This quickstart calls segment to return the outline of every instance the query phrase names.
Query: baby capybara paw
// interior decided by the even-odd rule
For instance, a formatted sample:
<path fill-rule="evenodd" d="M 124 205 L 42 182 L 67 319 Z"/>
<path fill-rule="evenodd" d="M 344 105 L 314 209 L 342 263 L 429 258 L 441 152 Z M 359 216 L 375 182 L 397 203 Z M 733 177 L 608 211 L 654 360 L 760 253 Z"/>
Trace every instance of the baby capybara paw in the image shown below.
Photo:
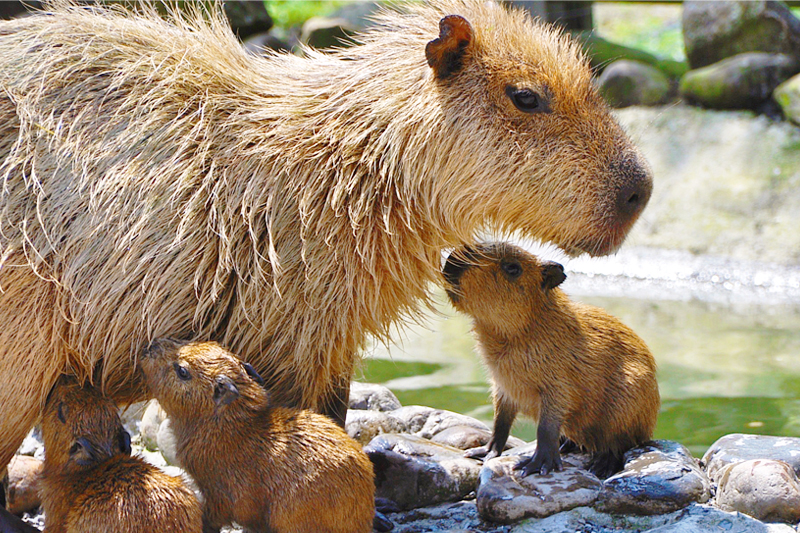
<path fill-rule="evenodd" d="M 522 477 L 526 477 L 533 473 L 537 473 L 545 475 L 551 472 L 562 471 L 562 464 L 559 453 L 547 453 L 537 449 L 536 453 L 531 457 L 523 457 L 514 468 L 516 470 L 522 470 Z"/>

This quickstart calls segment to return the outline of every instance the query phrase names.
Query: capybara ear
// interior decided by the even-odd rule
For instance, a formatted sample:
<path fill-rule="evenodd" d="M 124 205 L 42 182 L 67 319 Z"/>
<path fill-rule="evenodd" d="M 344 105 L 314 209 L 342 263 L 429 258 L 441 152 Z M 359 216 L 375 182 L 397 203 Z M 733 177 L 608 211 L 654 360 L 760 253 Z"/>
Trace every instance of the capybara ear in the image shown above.
<path fill-rule="evenodd" d="M 251 377 L 254 381 L 260 385 L 264 386 L 264 381 L 260 374 L 255 370 L 253 366 L 248 363 L 244 362 L 243 361 L 242 365 L 247 375 Z"/>
<path fill-rule="evenodd" d="M 227 405 L 239 398 L 240 394 L 238 388 L 230 377 L 222 375 L 216 378 L 213 398 L 217 407 Z"/>
<path fill-rule="evenodd" d="M 62 423 L 66 423 L 66 407 L 63 403 L 59 403 L 58 407 L 57 408 L 57 415 L 59 419 Z"/>
<path fill-rule="evenodd" d="M 119 442 L 120 450 L 123 454 L 127 455 L 131 455 L 132 451 L 131 444 L 131 437 L 129 433 L 123 428 L 119 436 Z"/>
<path fill-rule="evenodd" d="M 542 290 L 550 290 L 560 285 L 567 277 L 561 264 L 549 261 L 542 264 Z"/>
<path fill-rule="evenodd" d="M 461 69 L 466 52 L 473 39 L 473 31 L 469 21 L 458 15 L 448 15 L 441 19 L 439 25 L 440 32 L 439 37 L 427 43 L 425 51 L 428 64 L 433 69 L 437 79 L 444 79 Z"/>

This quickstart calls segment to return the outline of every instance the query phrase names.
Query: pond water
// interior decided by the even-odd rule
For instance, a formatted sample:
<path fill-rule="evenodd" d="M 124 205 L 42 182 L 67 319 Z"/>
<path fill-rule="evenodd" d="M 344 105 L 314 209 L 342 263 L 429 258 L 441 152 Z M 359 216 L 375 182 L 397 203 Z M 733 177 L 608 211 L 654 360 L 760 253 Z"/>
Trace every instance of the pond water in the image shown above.
<path fill-rule="evenodd" d="M 680 441 L 699 457 L 721 435 L 738 432 L 777 435 L 800 436 L 800 269 L 693 256 L 687 253 L 634 249 L 606 259 L 563 260 L 569 277 L 562 287 L 576 300 L 602 307 L 636 331 L 647 343 L 657 359 L 662 406 L 655 437 Z M 368 351 L 359 379 L 388 385 L 404 405 L 426 405 L 467 414 L 491 424 L 492 411 L 486 374 L 475 350 L 468 319 L 453 312 L 442 292 L 435 292 L 436 313 L 430 313 L 425 323 L 406 327 L 393 346 L 376 345 Z M 527 441 L 535 439 L 535 424 L 520 418 L 511 432 Z"/>

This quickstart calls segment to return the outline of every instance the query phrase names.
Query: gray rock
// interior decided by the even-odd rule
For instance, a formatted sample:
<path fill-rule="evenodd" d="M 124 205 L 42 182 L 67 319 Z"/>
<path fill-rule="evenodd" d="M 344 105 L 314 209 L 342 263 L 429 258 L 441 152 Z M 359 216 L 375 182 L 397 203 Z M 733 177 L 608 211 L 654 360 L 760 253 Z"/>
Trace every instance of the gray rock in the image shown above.
<path fill-rule="evenodd" d="M 167 418 L 160 424 L 156 439 L 157 441 L 158 449 L 168 465 L 179 465 L 176 452 L 177 449 L 175 436 L 171 428 L 170 420 Z"/>
<path fill-rule="evenodd" d="M 403 432 L 414 433 L 421 431 L 431 414 L 435 413 L 439 411 L 430 407 L 424 406 L 405 406 L 386 414 L 395 420 L 404 428 Z"/>
<path fill-rule="evenodd" d="M 782 461 L 756 459 L 727 465 L 720 472 L 719 484 L 715 499 L 717 505 L 721 510 L 742 512 L 762 521 L 796 523 L 800 520 L 800 484 L 792 467 Z"/>
<path fill-rule="evenodd" d="M 157 439 L 157 435 L 161 424 L 167 417 L 165 413 L 156 400 L 150 400 L 145 408 L 139 424 L 139 431 L 141 438 L 142 445 L 150 451 L 158 449 Z"/>
<path fill-rule="evenodd" d="M 342 18 L 311 17 L 303 25 L 300 38 L 303 43 L 315 48 L 325 48 L 346 46 L 353 43 L 351 36 L 356 33 L 357 28 L 350 24 L 346 19 Z"/>
<path fill-rule="evenodd" d="M 243 48 L 249 53 L 256 56 L 264 54 L 266 50 L 270 50 L 280 52 L 288 52 L 292 49 L 289 44 L 277 36 L 270 32 L 262 32 L 250 36 L 243 41 Z"/>
<path fill-rule="evenodd" d="M 797 124 L 800 124 L 800 75 L 796 75 L 779 85 L 773 92 L 773 98 L 780 107 L 783 113 L 788 119 Z"/>
<path fill-rule="evenodd" d="M 598 478 L 583 469 L 584 463 L 572 455 L 562 456 L 563 470 L 545 475 L 533 474 L 523 478 L 513 467 L 519 462 L 519 457 L 514 455 L 505 455 L 487 461 L 480 472 L 479 486 L 477 492 L 477 505 L 480 516 L 489 521 L 503 523 L 512 523 L 528 517 L 545 517 L 574 508 L 593 504 L 601 490 L 602 484 Z"/>
<path fill-rule="evenodd" d="M 434 442 L 451 446 L 464 450 L 486 445 L 491 438 L 492 432 L 491 430 L 473 426 L 461 425 L 451 426 L 435 434 L 431 439 Z M 504 449 L 509 450 L 527 444 L 521 439 L 511 436 L 508 440 Z"/>
<path fill-rule="evenodd" d="M 461 501 L 454 503 L 446 503 L 387 515 L 394 525 L 393 533 L 417 533 L 421 532 L 454 533 L 476 533 L 481 532 L 504 533 L 509 530 L 509 526 L 505 526 L 485 523 L 479 516 L 474 501 Z"/>
<path fill-rule="evenodd" d="M 419 430 L 415 431 L 409 427 L 409 430 L 417 435 L 427 439 L 433 438 L 441 432 L 453 427 L 470 427 L 489 431 L 489 427 L 484 423 L 472 417 L 445 410 L 435 410 L 428 414 L 423 425 Z"/>
<path fill-rule="evenodd" d="M 663 103 L 668 99 L 670 91 L 670 82 L 666 75 L 656 68 L 641 62 L 629 60 L 618 60 L 607 66 L 596 82 L 599 90 L 608 103 L 613 107 L 626 107 L 634 105 L 642 105 L 651 106 Z"/>
<path fill-rule="evenodd" d="M 769 459 L 786 462 L 796 473 L 800 471 L 800 438 L 739 434 L 730 434 L 720 438 L 707 450 L 702 460 L 708 475 L 712 482 L 718 483 L 724 467 L 730 464 L 756 459 Z"/>
<path fill-rule="evenodd" d="M 463 452 L 458 449 L 433 443 L 426 439 L 409 435 L 387 434 L 375 437 L 364 449 L 375 466 L 376 496 L 386 498 L 395 502 L 402 509 L 410 509 L 450 501 L 459 501 L 476 488 L 480 469 L 480 462 L 463 457 Z"/>
<path fill-rule="evenodd" d="M 769 100 L 775 88 L 799 71 L 797 60 L 786 54 L 744 53 L 729 58 L 706 67 L 690 71 L 684 75 L 680 82 L 679 89 L 681 96 L 690 102 L 717 109 L 756 109 Z"/>
<path fill-rule="evenodd" d="M 625 462 L 623 470 L 605 481 L 597 503 L 597 510 L 614 514 L 641 514 L 648 515 L 668 513 L 682 508 L 694 502 L 704 503 L 710 499 L 711 482 L 687 449 L 676 442 L 659 440 L 635 448 L 625 453 Z"/>
<path fill-rule="evenodd" d="M 402 407 L 399 401 L 392 391 L 386 387 L 381 385 L 375 384 L 352 382 L 350 387 L 349 404 L 350 409 L 385 411 L 392 411 Z"/>
<path fill-rule="evenodd" d="M 273 23 L 272 19 L 266 9 L 264 2 L 258 2 L 243 0 L 226 0 L 223 5 L 225 13 L 235 34 L 241 39 L 245 39 L 254 34 L 267 31 L 272 27 Z"/>
<path fill-rule="evenodd" d="M 40 430 L 37 428 L 33 428 L 25 438 L 22 444 L 16 453 L 20 455 L 33 456 L 43 460 L 44 448 Z"/>
<path fill-rule="evenodd" d="M 365 410 L 354 410 L 352 409 L 347 411 L 345 428 L 349 436 L 361 444 L 366 445 L 377 435 L 385 433 L 401 433 L 405 432 L 405 427 L 396 419 L 388 416 L 386 412 Z"/>
<path fill-rule="evenodd" d="M 800 49 L 800 21 L 792 13 L 784 3 L 769 0 L 712 2 L 691 0 L 685 0 L 683 4 L 682 27 L 687 58 L 692 68 L 703 67 L 740 53 L 753 52 L 787 53 L 797 56 Z"/>
<path fill-rule="evenodd" d="M 124 427 L 132 436 L 138 434 L 140 431 L 139 427 L 143 416 L 146 409 L 149 405 L 149 401 L 140 402 L 134 403 L 125 407 L 120 410 L 120 417 Z"/>

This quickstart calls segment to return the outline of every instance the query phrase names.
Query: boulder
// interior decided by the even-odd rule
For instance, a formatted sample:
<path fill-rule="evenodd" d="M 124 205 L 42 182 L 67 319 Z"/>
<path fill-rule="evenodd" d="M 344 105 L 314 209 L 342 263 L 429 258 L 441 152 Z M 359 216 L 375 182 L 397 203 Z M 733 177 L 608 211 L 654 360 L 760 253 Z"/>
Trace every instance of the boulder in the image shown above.
<path fill-rule="evenodd" d="M 666 75 L 656 68 L 641 62 L 628 60 L 618 60 L 609 65 L 598 78 L 597 83 L 600 92 L 609 104 L 613 107 L 626 107 L 634 105 L 657 105 L 663 103 L 668 99 L 670 91 L 670 82 Z"/>
<path fill-rule="evenodd" d="M 793 468 L 783 461 L 756 459 L 727 465 L 721 469 L 716 497 L 716 504 L 721 510 L 742 512 L 759 520 L 773 522 L 797 523 L 800 519 L 800 484 Z"/>
<path fill-rule="evenodd" d="M 729 434 L 718 439 L 704 454 L 702 461 L 706 468 L 707 473 L 712 482 L 718 483 L 723 473 L 723 469 L 728 465 L 755 459 L 771 459 L 787 463 L 796 473 L 800 471 L 800 438 L 739 434 Z"/>
<path fill-rule="evenodd" d="M 703 68 L 690 71 L 681 78 L 679 89 L 681 96 L 690 102 L 717 109 L 756 109 L 769 100 L 775 88 L 798 72 L 798 61 L 792 57 L 784 54 L 750 53 L 743 53 Z"/>
<path fill-rule="evenodd" d="M 167 418 L 160 424 L 156 438 L 158 449 L 168 465 L 178 465 L 177 454 L 177 443 L 175 435 L 171 428 L 170 419 Z"/>
<path fill-rule="evenodd" d="M 800 22 L 783 2 L 767 0 L 710 2 L 701 0 L 688 0 L 683 2 L 682 28 L 687 58 L 691 68 L 698 68 L 710 65 L 723 59 L 745 52 L 760 52 L 792 54 L 797 58 L 800 54 Z"/>
<path fill-rule="evenodd" d="M 781 109 L 785 117 L 795 123 L 800 125 L 800 75 L 795 75 L 778 86 L 773 92 L 773 98 Z"/>
<path fill-rule="evenodd" d="M 40 504 L 39 491 L 41 474 L 43 466 L 43 461 L 30 456 L 20 455 L 15 455 L 7 467 L 8 479 L 6 508 L 15 515 L 19 515 L 37 508 Z"/>
<path fill-rule="evenodd" d="M 156 400 L 150 400 L 145 408 L 139 424 L 139 429 L 142 445 L 150 451 L 158 449 L 157 436 L 161 423 L 168 417 Z"/>
<path fill-rule="evenodd" d="M 406 428 L 401 422 L 381 411 L 361 410 L 350 409 L 347 413 L 346 418 L 345 429 L 350 437 L 359 442 L 362 446 L 367 444 L 375 437 L 380 434 L 387 433 L 404 433 Z"/>
<path fill-rule="evenodd" d="M 356 382 L 352 382 L 350 387 L 349 404 L 349 409 L 385 411 L 392 411 L 402 407 L 399 401 L 392 391 L 383 385 Z"/>

